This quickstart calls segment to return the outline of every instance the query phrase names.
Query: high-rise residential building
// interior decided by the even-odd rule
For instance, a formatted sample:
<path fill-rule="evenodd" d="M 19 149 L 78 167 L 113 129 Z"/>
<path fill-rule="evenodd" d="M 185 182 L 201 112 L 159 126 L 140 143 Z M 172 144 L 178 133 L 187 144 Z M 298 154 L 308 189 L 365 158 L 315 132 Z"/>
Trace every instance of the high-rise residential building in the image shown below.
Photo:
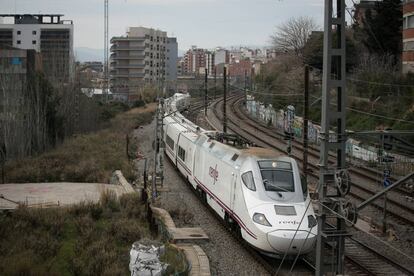
<path fill-rule="evenodd" d="M 167 79 L 166 72 L 168 70 L 166 58 L 173 59 L 177 59 L 175 48 L 178 48 L 176 44 L 176 39 L 171 39 L 170 44 L 166 32 L 149 28 L 141 27 L 130 27 L 127 32 L 126 36 L 114 37 L 111 39 L 110 74 L 110 84 L 112 93 L 117 97 L 123 100 L 133 99 L 139 94 L 139 90 L 147 83 L 152 83 L 161 85 L 161 82 Z M 166 52 L 168 47 L 171 47 L 170 52 Z M 173 72 L 170 74 L 177 74 Z"/>
<path fill-rule="evenodd" d="M 177 39 L 174 37 L 170 37 L 167 39 L 166 52 L 166 80 L 169 81 L 176 81 L 177 79 L 178 70 L 177 66 L 178 56 L 178 46 Z"/>
<path fill-rule="evenodd" d="M 41 54 L 44 74 L 52 81 L 52 84 L 60 84 L 70 81 L 74 75 L 73 26 L 72 20 L 60 20 L 64 16 L 60 14 L 0 14 L 0 48 L 10 47 L 27 50 L 34 50 Z"/>
<path fill-rule="evenodd" d="M 403 3 L 403 41 L 402 64 L 402 69 L 404 73 L 410 72 L 414 72 L 414 0 L 405 0 Z"/>
<path fill-rule="evenodd" d="M 182 73 L 186 75 L 196 75 L 205 73 L 205 69 L 208 69 L 208 74 L 212 75 L 214 71 L 215 55 L 214 53 L 202 48 L 197 48 L 196 46 L 192 46 L 192 48 L 186 52 L 185 56 L 184 54 Z"/>
<path fill-rule="evenodd" d="M 205 54 L 206 58 L 206 66 L 208 74 L 209 75 L 214 75 L 214 71 L 215 65 L 214 66 L 215 60 L 215 56 L 214 52 L 207 51 Z"/>
<path fill-rule="evenodd" d="M 183 74 L 189 75 L 194 74 L 200 74 L 200 70 L 204 70 L 206 63 L 205 54 L 206 50 L 199 48 L 196 47 L 198 46 L 192 46 L 192 48 L 186 52 L 185 56 L 184 54 Z"/>

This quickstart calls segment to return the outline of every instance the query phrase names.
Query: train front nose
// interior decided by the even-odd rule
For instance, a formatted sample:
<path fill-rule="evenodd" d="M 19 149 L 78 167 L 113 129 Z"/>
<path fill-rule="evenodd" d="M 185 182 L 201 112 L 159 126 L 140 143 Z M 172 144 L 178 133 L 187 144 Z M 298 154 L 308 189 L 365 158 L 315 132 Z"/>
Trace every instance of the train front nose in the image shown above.
<path fill-rule="evenodd" d="M 314 246 L 316 239 L 316 235 L 307 231 L 299 230 L 301 231 L 291 230 L 277 230 L 271 232 L 267 234 L 267 238 L 270 245 L 273 249 L 281 253 L 294 254 L 299 254 L 297 253 L 304 254 L 310 252 Z"/>

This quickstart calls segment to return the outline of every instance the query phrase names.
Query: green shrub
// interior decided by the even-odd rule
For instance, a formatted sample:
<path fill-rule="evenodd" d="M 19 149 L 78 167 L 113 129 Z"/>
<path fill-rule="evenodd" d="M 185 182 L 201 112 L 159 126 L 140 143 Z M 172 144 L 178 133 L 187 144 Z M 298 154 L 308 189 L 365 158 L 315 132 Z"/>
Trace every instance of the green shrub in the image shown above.
<path fill-rule="evenodd" d="M 101 194 L 100 198 L 100 202 L 101 206 L 105 209 L 107 209 L 113 212 L 119 211 L 120 209 L 119 201 L 116 194 L 113 190 L 104 190 Z"/>

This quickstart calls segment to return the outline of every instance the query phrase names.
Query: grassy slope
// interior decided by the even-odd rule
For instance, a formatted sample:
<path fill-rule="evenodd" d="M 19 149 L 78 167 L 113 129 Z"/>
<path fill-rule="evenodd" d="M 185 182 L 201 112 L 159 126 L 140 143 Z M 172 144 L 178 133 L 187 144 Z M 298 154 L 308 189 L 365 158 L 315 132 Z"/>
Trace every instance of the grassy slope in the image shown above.
<path fill-rule="evenodd" d="M 136 108 L 118 115 L 111 120 L 107 128 L 91 134 L 79 135 L 69 139 L 55 149 L 37 156 L 14 161 L 6 164 L 6 183 L 54 182 L 68 181 L 71 182 L 100 182 L 105 183 L 109 181 L 112 172 L 117 169 L 121 169 L 126 177 L 130 179 L 133 177 L 132 167 L 126 155 L 126 136 L 134 128 L 140 125 L 149 123 L 152 119 L 155 108 L 155 103 L 142 108 Z"/>
<path fill-rule="evenodd" d="M 136 194 L 124 195 L 118 200 L 114 194 L 104 193 L 99 204 L 86 203 L 77 205 L 67 209 L 29 209 L 23 208 L 9 214 L 0 213 L 0 270 L 0 275 L 128 275 L 129 251 L 132 243 L 142 238 L 150 238 L 149 228 L 146 222 L 144 208 Z"/>

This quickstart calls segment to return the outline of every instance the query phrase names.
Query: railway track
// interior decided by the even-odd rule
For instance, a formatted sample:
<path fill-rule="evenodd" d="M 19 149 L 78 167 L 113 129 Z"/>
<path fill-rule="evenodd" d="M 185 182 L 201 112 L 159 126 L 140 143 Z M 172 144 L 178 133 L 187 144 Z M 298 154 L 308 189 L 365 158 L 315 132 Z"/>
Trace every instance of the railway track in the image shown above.
<path fill-rule="evenodd" d="M 230 102 L 232 109 L 239 119 L 244 120 L 246 124 L 256 128 L 260 128 L 261 131 L 272 137 L 276 139 L 284 139 L 284 134 L 278 131 L 276 128 L 267 126 L 265 123 L 252 117 L 247 114 L 246 109 L 241 107 L 243 106 L 241 104 L 243 97 L 239 97 L 236 101 Z M 376 184 L 375 186 L 371 186 L 370 189 L 376 189 L 380 186 L 382 186 L 383 176 L 383 172 L 376 170 L 372 168 L 366 167 L 363 161 L 358 161 L 350 159 L 346 160 L 351 164 L 349 171 L 352 172 L 353 176 L 358 178 L 369 179 L 372 184 Z M 309 154 L 319 159 L 319 154 L 320 150 L 318 146 L 310 145 L 309 144 L 308 149 Z M 303 141 L 293 140 L 292 143 L 293 148 L 297 149 L 303 153 Z M 413 191 L 399 187 L 395 190 L 404 196 L 412 196 Z M 335 156 L 330 152 L 330 163 L 336 162 L 334 161 Z M 393 181 L 397 181 L 398 179 L 394 177 L 389 178 Z M 410 207 L 414 210 L 414 202 Z"/>
<path fill-rule="evenodd" d="M 228 104 L 231 108 L 227 111 L 228 128 L 235 133 L 248 139 L 255 142 L 260 146 L 273 148 L 279 151 L 286 153 L 286 147 L 285 142 L 280 141 L 281 138 L 275 134 L 269 133 L 269 129 L 262 126 L 248 118 L 241 115 L 236 109 L 243 97 L 234 96 L 229 98 Z M 387 213 L 390 214 L 395 223 L 414 226 L 414 204 L 409 202 L 405 202 L 400 199 L 405 195 L 398 192 L 392 191 L 387 194 Z M 352 188 L 350 194 L 353 198 L 359 201 L 363 201 L 376 193 L 377 189 L 373 183 L 371 178 L 365 179 L 351 170 L 350 173 L 352 181 L 351 182 Z M 308 164 L 311 169 L 307 173 L 318 180 L 319 167 L 317 165 L 319 162 L 319 154 L 309 152 L 309 160 Z M 222 107 L 222 98 L 213 103 L 212 108 L 214 114 L 219 120 L 223 119 L 219 111 Z M 292 151 L 292 157 L 299 161 L 301 167 L 302 153 L 303 149 L 298 144 Z M 383 205 L 375 201 L 372 206 L 381 211 L 383 210 Z"/>
<path fill-rule="evenodd" d="M 403 266 L 396 261 L 380 253 L 375 249 L 362 242 L 352 238 L 347 238 L 345 245 L 346 257 L 345 264 L 347 272 L 353 275 L 414 275 L 414 269 Z M 228 126 L 229 130 L 250 140 L 254 140 L 265 146 L 274 148 L 279 151 L 286 152 L 280 146 L 276 146 L 262 137 L 257 132 L 257 121 L 255 125 L 256 132 L 249 131 L 238 121 L 234 121 L 234 113 L 237 113 L 234 103 L 240 101 L 240 97 L 234 96 L 229 98 L 229 102 L 234 104 L 232 104 L 231 112 L 228 112 Z M 414 220 L 404 217 L 400 214 L 395 212 L 391 212 L 397 221 L 407 223 L 411 225 L 414 225 Z M 218 111 L 220 108 L 221 98 L 213 103 L 212 110 L 215 116 L 220 120 L 221 118 Z M 363 195 L 355 193 L 351 195 L 361 200 L 367 199 Z M 305 260 L 302 261 L 308 263 L 311 268 L 312 266 L 312 260 Z M 313 177 L 318 177 L 317 173 L 313 172 L 310 172 Z M 317 166 L 313 165 L 313 169 L 318 169 Z M 272 137 L 275 139 L 280 139 L 280 137 Z M 297 160 L 301 158 L 296 156 Z M 382 206 L 376 206 L 381 209 Z M 244 131 L 240 131 L 242 127 Z"/>
<path fill-rule="evenodd" d="M 349 263 L 350 262 L 363 269 L 367 275 L 414 275 L 414 271 L 404 267 L 399 264 L 395 261 L 379 253 L 375 249 L 360 241 L 354 238 L 350 237 L 345 240 L 345 250 L 346 254 L 345 257 Z"/>

